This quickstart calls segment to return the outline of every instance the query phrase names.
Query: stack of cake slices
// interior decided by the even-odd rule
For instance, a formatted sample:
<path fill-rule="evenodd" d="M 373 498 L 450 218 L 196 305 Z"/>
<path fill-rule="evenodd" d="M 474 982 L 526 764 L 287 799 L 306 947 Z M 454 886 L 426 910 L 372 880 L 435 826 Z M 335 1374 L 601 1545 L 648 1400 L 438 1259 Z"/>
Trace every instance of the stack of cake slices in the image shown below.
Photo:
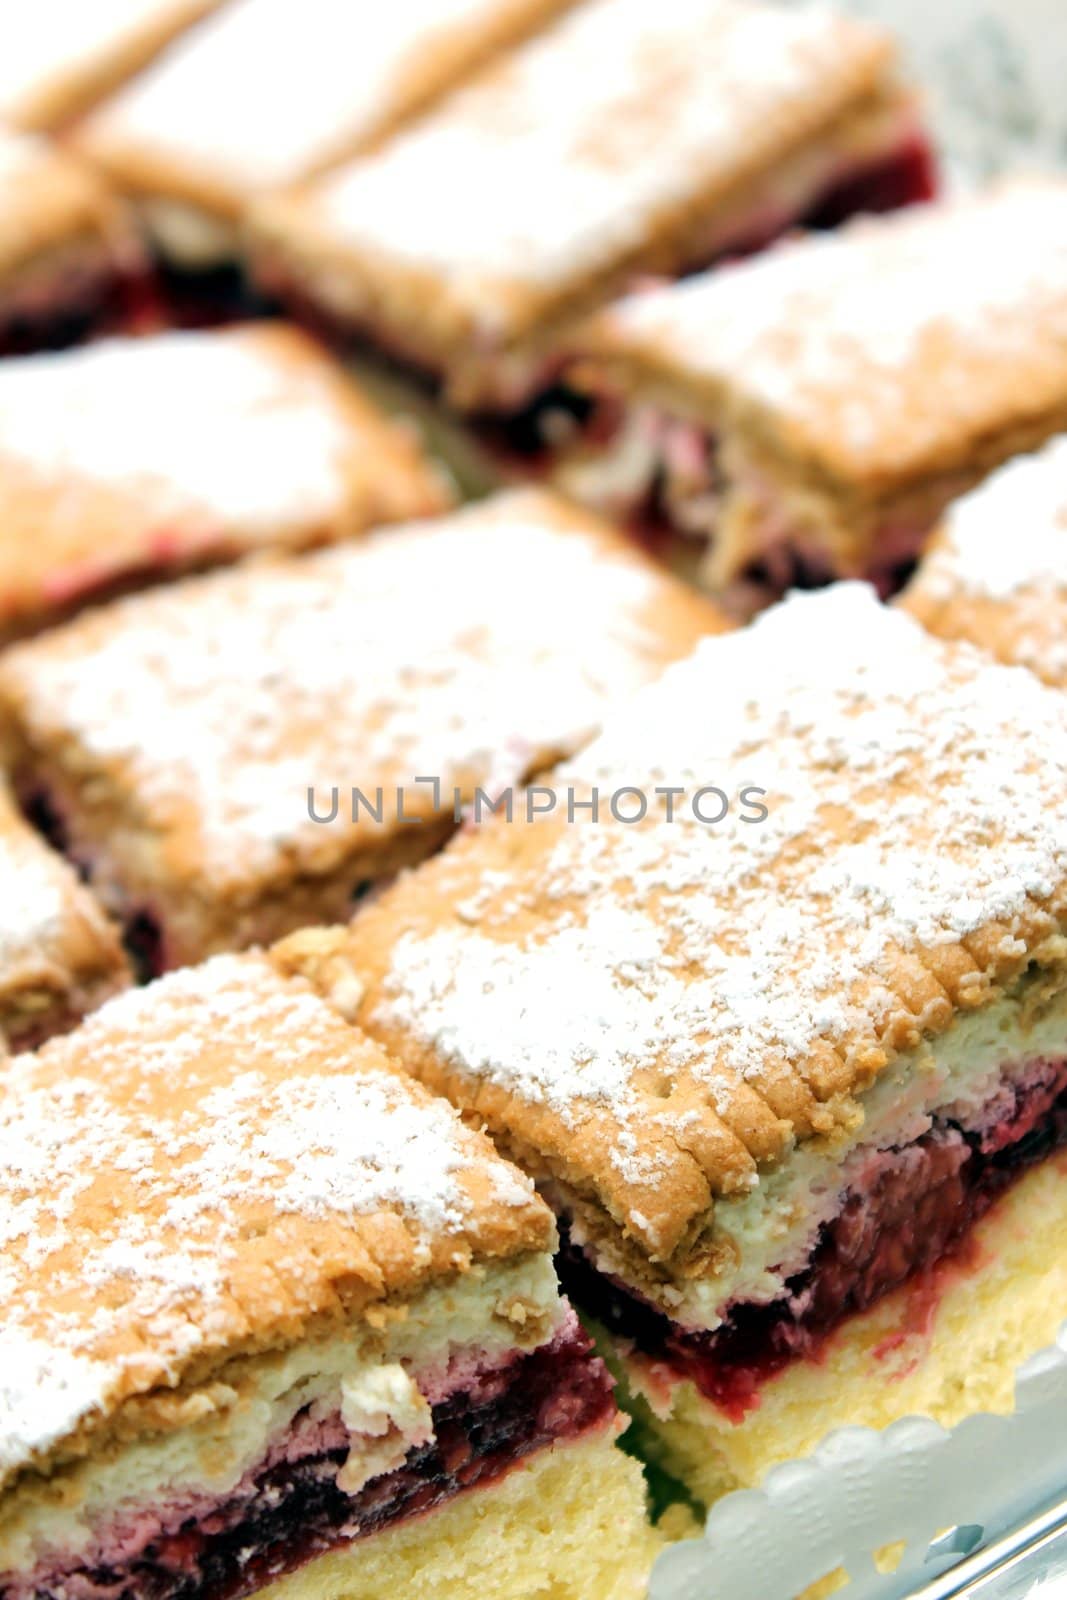
<path fill-rule="evenodd" d="M 0 1600 L 643 1600 L 658 1551 L 716 1499 L 810 1453 L 834 1427 L 1010 1409 L 1017 1366 L 1056 1337 L 1067 1298 L 1067 179 L 1010 176 L 942 200 L 922 101 L 886 31 L 831 11 L 742 0 L 398 0 L 383 9 L 310 0 L 39 0 L 0 25 Z M 460 435 L 491 468 L 492 491 L 473 504 L 441 438 Z"/>
<path fill-rule="evenodd" d="M 399 882 L 341 932 L 303 931 L 278 949 L 284 970 L 302 972 L 415 1075 L 479 1119 L 538 1182 L 560 1221 L 562 1281 L 596 1326 L 655 1455 L 705 1502 L 812 1448 L 836 1423 L 880 1425 L 917 1410 L 949 1425 L 974 1410 L 1010 1406 L 1015 1365 L 1055 1337 L 1067 1300 L 1067 698 L 1029 673 L 933 637 L 859 585 L 844 584 L 775 607 L 749 629 L 710 639 L 610 719 L 602 735 L 556 775 L 569 804 L 528 819 L 493 819 Z"/>

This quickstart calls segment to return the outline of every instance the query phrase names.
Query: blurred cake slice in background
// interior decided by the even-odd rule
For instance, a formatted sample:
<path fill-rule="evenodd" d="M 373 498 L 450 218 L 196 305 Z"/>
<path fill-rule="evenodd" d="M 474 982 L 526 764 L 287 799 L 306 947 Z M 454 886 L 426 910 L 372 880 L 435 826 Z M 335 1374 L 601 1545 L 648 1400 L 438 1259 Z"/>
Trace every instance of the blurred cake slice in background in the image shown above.
<path fill-rule="evenodd" d="M 1007 663 L 1027 666 L 1051 686 L 1067 688 L 1067 437 L 1057 438 L 1038 453 L 1013 460 L 977 489 L 954 504 L 944 518 L 900 603 L 929 629 L 944 638 L 969 640 Z"/>
<path fill-rule="evenodd" d="M 204 271 L 238 254 L 240 215 L 254 195 L 306 179 L 379 140 L 486 59 L 555 15 L 574 0 L 394 0 L 387 5 L 350 5 L 331 0 L 233 0 L 103 107 L 78 131 L 77 142 L 133 199 L 164 259 L 188 271 Z"/>
<path fill-rule="evenodd" d="M 259 551 L 302 548 L 350 537 L 375 524 L 442 509 L 449 501 L 448 487 L 401 423 L 388 420 L 333 361 L 294 328 L 262 323 L 213 332 L 169 332 L 141 338 L 105 340 L 76 350 L 0 362 L 0 637 L 29 632 L 102 594 Z"/>
<path fill-rule="evenodd" d="M 92 169 L 44 140 L 0 127 L 0 356 L 69 344 L 90 333 L 135 324 L 148 305 L 148 264 L 130 216 Z"/>
<path fill-rule="evenodd" d="M 65 1031 L 130 981 L 117 931 L 66 862 L 53 852 L 20 816 L 5 784 L 0 783 L 0 1053 L 38 1046 L 46 1037 Z"/>
<path fill-rule="evenodd" d="M 0 22 L 0 116 L 22 128 L 42 130 L 58 129 L 138 71 L 178 34 L 215 8 L 220 0 L 35 0 L 29 5 L 8 5 Z"/>
<path fill-rule="evenodd" d="M 609 709 L 725 623 L 710 603 L 661 570 L 614 530 L 541 491 L 501 496 L 443 519 L 404 525 L 330 550 L 209 575 L 101 607 L 7 653 L 0 662 L 0 703 L 13 726 L 15 777 L 128 930 L 147 968 L 160 971 L 223 950 L 267 942 L 303 925 L 342 921 L 368 888 L 440 846 L 480 794 L 482 807 L 592 739 Z"/>
<path fill-rule="evenodd" d="M 649 273 L 677 275 L 729 254 L 752 251 L 795 224 L 929 197 L 935 178 L 916 98 L 899 80 L 894 41 L 879 29 L 820 10 L 792 11 L 734 0 L 591 0 L 568 13 L 376 151 L 298 193 L 266 200 L 253 211 L 250 249 L 262 285 L 338 332 L 358 334 L 441 384 L 450 400 L 465 409 L 504 413 L 524 438 L 554 383 L 573 320 Z"/>
<path fill-rule="evenodd" d="M 584 333 L 584 358 L 569 376 L 590 404 L 583 437 L 565 447 L 553 464 L 553 481 L 607 513 L 694 541 L 703 552 L 702 580 L 744 611 L 792 586 L 865 575 L 887 592 L 902 580 L 947 504 L 1011 455 L 1037 446 L 1067 424 L 1067 180 L 1015 179 L 949 202 L 853 224 L 830 235 L 787 243 L 759 258 L 681 284 L 632 295 L 591 320 Z"/>

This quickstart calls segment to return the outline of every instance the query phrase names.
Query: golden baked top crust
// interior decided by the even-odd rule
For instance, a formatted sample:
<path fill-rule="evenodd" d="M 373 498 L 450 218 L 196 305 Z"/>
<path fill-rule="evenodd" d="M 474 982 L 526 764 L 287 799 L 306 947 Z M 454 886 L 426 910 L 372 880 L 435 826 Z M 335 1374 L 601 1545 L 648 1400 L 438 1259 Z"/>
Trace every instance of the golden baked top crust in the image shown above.
<path fill-rule="evenodd" d="M 4 1241 L 0 1328 L 4 1405 L 0 1425 L 0 1481 L 88 1439 L 131 1397 L 205 1380 L 232 1356 L 292 1344 L 480 1262 L 552 1249 L 552 1220 L 529 1184 L 446 1106 L 415 1085 L 298 981 L 284 980 L 260 956 L 219 958 L 113 1000 L 74 1033 L 8 1063 L 0 1083 L 0 1227 Z"/>
<path fill-rule="evenodd" d="M 1005 182 L 974 195 L 877 219 L 860 219 L 835 232 L 784 244 L 748 262 L 621 301 L 592 320 L 585 332 L 584 353 L 592 368 L 615 378 L 630 393 L 674 397 L 680 409 L 732 434 L 744 429 L 763 453 L 853 493 L 882 493 L 922 476 L 979 463 L 990 440 L 1046 421 L 1050 432 L 1067 419 L 1067 180 L 1035 178 Z"/>
<path fill-rule="evenodd" d="M 0 311 L 7 279 L 17 277 L 38 259 L 54 251 L 85 245 L 97 252 L 133 257 L 135 249 L 121 209 L 101 180 L 89 168 L 43 140 L 0 128 Z"/>
<path fill-rule="evenodd" d="M 558 783 L 601 790 L 601 820 L 564 809 L 533 823 L 494 821 L 465 834 L 355 917 L 348 931 L 295 934 L 277 958 L 339 994 L 348 1012 L 423 1080 L 474 1112 L 526 1163 L 598 1203 L 648 1256 L 686 1269 L 716 1196 L 744 1193 L 795 1144 L 854 1127 L 863 1094 L 893 1058 L 1008 987 L 1031 961 L 1067 966 L 1067 703 L 1031 676 L 931 638 L 860 585 L 842 585 L 809 597 L 794 597 L 742 632 L 707 641 L 610 720 L 602 737 L 559 771 Z M 698 823 L 690 803 L 704 785 L 719 785 L 735 803 L 721 826 Z M 613 821 L 607 798 L 622 785 L 641 788 L 650 803 L 645 823 Z M 765 789 L 766 820 L 746 824 L 743 788 Z M 655 785 L 685 789 L 670 823 Z M 713 822 L 722 802 L 708 794 L 698 807 Z M 620 803 L 626 817 L 638 811 L 632 793 Z"/>
<path fill-rule="evenodd" d="M 235 0 L 99 109 L 78 131 L 78 143 L 125 186 L 144 194 L 184 200 L 233 217 L 252 193 L 309 177 L 378 140 L 479 63 L 559 11 L 574 0 L 402 0 L 395 4 L 347 6 L 334 0 Z M 240 112 L 235 116 L 235 85 L 240 85 Z"/>
<path fill-rule="evenodd" d="M 1052 686 L 1067 688 L 1067 439 L 1061 436 L 1035 455 L 1017 458 L 971 494 L 958 501 L 945 518 L 900 603 L 934 633 L 946 638 L 969 640 L 1005 662 L 1027 666 Z"/>
<path fill-rule="evenodd" d="M 625 697 L 724 623 L 713 607 L 657 567 L 611 528 L 543 492 L 507 493 L 445 519 L 378 531 L 368 539 L 307 556 L 210 575 L 118 602 L 8 652 L 0 665 L 0 701 L 45 773 L 58 768 L 75 785 L 109 789 L 122 817 L 103 843 L 112 860 L 155 853 L 158 878 L 210 898 L 243 897 L 305 875 L 323 877 L 361 849 L 386 848 L 393 836 L 413 831 L 397 814 L 396 786 L 403 786 L 407 822 L 452 818 L 454 785 L 469 799 L 476 784 L 494 791 L 546 766 L 594 735 L 613 696 Z M 381 787 L 380 815 L 349 805 L 353 785 L 373 804 Z"/>
<path fill-rule="evenodd" d="M 33 1033 L 35 1022 L 48 1026 L 48 1008 L 78 1010 L 79 991 L 123 987 L 128 971 L 115 929 L 66 863 L 52 852 L 20 816 L 5 786 L 0 783 L 0 1053 L 5 1029 Z"/>
<path fill-rule="evenodd" d="M 281 325 L 259 324 L 223 330 L 104 341 L 67 352 L 7 360 L 0 369 L 0 625 L 14 626 L 110 580 L 241 554 L 261 547 L 297 547 L 343 538 L 378 523 L 441 509 L 448 496 L 405 429 L 391 422 L 302 334 Z"/>
<path fill-rule="evenodd" d="M 302 194 L 264 203 L 254 217 L 254 234 L 266 254 L 278 249 L 297 276 L 323 268 L 365 320 L 383 319 L 425 357 L 477 340 L 480 348 L 513 345 L 575 296 L 649 268 L 667 266 L 680 249 L 691 248 L 691 218 L 744 190 L 790 153 L 884 90 L 895 59 L 891 40 L 879 30 L 818 10 L 787 10 L 742 0 L 590 0 L 476 79 L 378 152 L 348 165 Z"/>
<path fill-rule="evenodd" d="M 0 36 L 0 116 L 23 128 L 39 130 L 55 128 L 81 112 L 144 65 L 177 34 L 218 5 L 221 0 L 100 0 L 71 4 L 69 0 L 34 0 L 33 4 L 8 10 Z"/>

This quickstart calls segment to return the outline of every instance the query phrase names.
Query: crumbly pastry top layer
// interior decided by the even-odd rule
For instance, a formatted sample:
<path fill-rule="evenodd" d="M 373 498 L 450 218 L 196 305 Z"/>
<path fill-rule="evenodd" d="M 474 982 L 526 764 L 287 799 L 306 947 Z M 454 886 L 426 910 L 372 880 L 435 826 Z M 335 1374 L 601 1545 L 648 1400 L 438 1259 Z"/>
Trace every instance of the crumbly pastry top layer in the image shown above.
<path fill-rule="evenodd" d="M 133 257 L 133 248 L 121 225 L 119 208 L 102 183 L 91 171 L 44 140 L 0 128 L 0 295 L 4 274 L 18 272 L 42 253 L 82 243 L 98 248 L 103 244 L 114 249 L 117 258 L 120 246 Z"/>
<path fill-rule="evenodd" d="M 91 1434 L 132 1397 L 156 1394 L 160 1419 L 180 1422 L 182 1398 L 157 1395 L 193 1377 L 202 1385 L 220 1363 L 237 1354 L 291 1346 L 310 1333 L 360 1316 L 387 1297 L 405 1297 L 432 1280 L 470 1269 L 471 1263 L 552 1248 L 552 1221 L 528 1183 L 442 1102 L 428 1096 L 299 982 L 282 979 L 261 956 L 219 958 L 113 1000 L 73 1034 L 8 1063 L 0 1089 L 0 1305 L 0 1481 Z"/>
<path fill-rule="evenodd" d="M 437 811 L 429 778 L 440 779 L 444 812 L 453 810 L 452 788 L 511 784 L 595 735 L 612 696 L 625 697 L 722 622 L 712 608 L 635 551 L 621 535 L 545 493 L 520 490 L 444 519 L 380 531 L 363 542 L 281 562 L 214 575 L 120 602 L 10 652 L 0 670 L 0 697 L 13 712 L 28 743 L 80 781 L 102 774 L 128 807 L 125 822 L 160 841 L 164 876 L 217 895 L 300 869 L 323 873 L 358 846 L 395 833 L 395 786 L 405 786 L 407 816 L 428 819 Z M 386 795 L 378 822 L 364 809 L 351 821 L 352 785 L 374 802 L 377 785 Z M 339 816 L 328 826 L 311 820 L 307 796 L 313 786 L 317 814 L 329 814 L 331 789 L 339 789 Z"/>
<path fill-rule="evenodd" d="M 8 360 L 0 372 L 0 616 L 61 599 L 95 573 L 165 565 L 221 543 L 231 555 L 259 546 L 306 543 L 355 533 L 372 524 L 441 508 L 445 494 L 406 431 L 385 419 L 335 364 L 295 330 L 279 326 L 259 325 L 220 331 L 167 333 L 148 338 L 107 340 L 68 352 Z"/>
<path fill-rule="evenodd" d="M 79 134 L 79 139 L 121 176 L 152 192 L 154 177 L 163 193 L 187 188 L 238 200 L 250 192 L 303 178 L 372 141 L 499 44 L 561 8 L 568 0 L 402 0 L 387 6 L 344 6 L 333 0 L 311 0 L 296 8 L 287 0 L 236 0 L 191 34 L 103 108 Z M 236 84 L 240 84 L 240 115 L 233 114 Z"/>
<path fill-rule="evenodd" d="M 969 639 L 1004 661 L 1028 666 L 1048 683 L 1067 688 L 1067 437 L 1058 438 L 1035 455 L 1014 459 L 979 488 L 956 503 L 943 522 L 901 602 L 929 628 L 944 637 Z"/>
<path fill-rule="evenodd" d="M 708 205 L 737 189 L 839 116 L 884 77 L 893 54 L 889 39 L 878 31 L 818 9 L 790 10 L 736 0 L 589 0 L 376 154 L 343 168 L 294 205 L 290 226 L 320 234 L 338 254 L 347 254 L 370 279 L 399 272 L 423 287 L 429 313 L 442 317 L 441 297 L 457 321 L 489 338 L 514 338 L 547 306 L 595 275 L 624 266 L 696 204 Z"/>
<path fill-rule="evenodd" d="M 134 71 L 176 33 L 215 7 L 217 0 L 38 0 L 32 5 L 9 10 L 0 37 L 0 115 L 24 127 L 45 128 L 57 125 Z"/>
<path fill-rule="evenodd" d="M 126 970 L 116 933 L 89 892 L 82 887 L 68 865 L 50 850 L 21 818 L 5 787 L 0 784 L 0 1036 L 5 1022 L 4 1010 L 34 990 L 61 1000 L 80 984 L 112 978 L 118 987 Z"/>
<path fill-rule="evenodd" d="M 1067 705 L 1029 674 L 987 662 L 972 650 L 931 639 L 908 617 L 881 607 L 863 586 L 846 584 L 812 597 L 793 597 L 745 631 L 708 642 L 633 701 L 559 777 L 602 790 L 601 821 L 564 810 L 528 826 L 497 821 L 461 838 L 356 917 L 347 933 L 298 934 L 282 954 L 327 987 L 355 971 L 363 998 L 353 1014 L 415 1072 L 480 1114 L 527 1159 L 601 1205 L 650 1257 L 693 1262 L 714 1196 L 744 1194 L 801 1139 L 839 1137 L 854 1125 L 861 1096 L 893 1058 L 1004 991 L 1032 961 L 1062 962 L 1067 901 Z M 605 797 L 621 786 L 679 785 L 690 795 L 706 785 L 765 788 L 766 820 L 703 825 L 681 800 L 670 823 L 660 801 L 641 825 L 613 822 Z M 721 807 L 713 795 L 700 808 L 713 818 Z"/>
<path fill-rule="evenodd" d="M 948 203 L 855 222 L 840 230 L 782 245 L 754 260 L 624 300 L 595 320 L 586 337 L 587 355 L 619 363 L 628 388 L 652 381 L 676 388 L 681 403 L 725 427 L 755 426 L 801 463 L 867 490 L 969 462 L 990 438 L 1067 411 L 1067 181 L 1034 178 L 1011 181 Z"/>

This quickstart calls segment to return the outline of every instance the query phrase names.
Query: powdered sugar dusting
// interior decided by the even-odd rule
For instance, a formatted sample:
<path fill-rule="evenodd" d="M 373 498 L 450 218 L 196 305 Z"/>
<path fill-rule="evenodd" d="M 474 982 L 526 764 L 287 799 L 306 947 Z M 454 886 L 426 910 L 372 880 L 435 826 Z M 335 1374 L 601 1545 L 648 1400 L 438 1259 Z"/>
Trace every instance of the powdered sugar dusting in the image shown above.
<path fill-rule="evenodd" d="M 50 856 L 46 849 L 12 818 L 7 828 L 2 812 L 5 804 L 0 800 L 0 950 L 0 969 L 12 965 L 27 955 L 36 953 L 59 935 L 75 894 L 75 886 L 62 863 Z"/>
<path fill-rule="evenodd" d="M 924 564 L 922 582 L 929 591 L 944 596 L 961 593 L 993 601 L 1008 601 L 1031 589 L 1067 593 L 1067 438 L 1058 438 L 1036 455 L 1015 459 L 974 492 L 957 502 L 947 517 L 936 553 Z"/>
<path fill-rule="evenodd" d="M 590 0 L 504 62 L 496 73 L 451 97 L 439 111 L 371 157 L 345 168 L 318 189 L 316 210 L 338 234 L 367 252 L 447 273 L 447 291 L 488 329 L 507 319 L 514 286 L 550 284 L 624 259 L 629 248 L 644 243 L 660 218 L 775 157 L 795 125 L 832 120 L 855 96 L 868 68 L 885 54 L 882 36 L 815 8 L 792 11 L 734 0 Z"/>
<path fill-rule="evenodd" d="M 14 653 L 7 664 L 31 723 L 79 746 L 81 765 L 119 771 L 121 787 L 150 815 L 157 834 L 191 826 L 215 884 L 255 881 L 351 830 L 350 789 L 403 784 L 414 797 L 419 774 L 441 779 L 444 810 L 451 810 L 454 783 L 505 784 L 594 734 L 610 699 L 645 683 L 680 647 L 655 624 L 654 609 L 669 583 L 654 569 L 538 494 L 506 496 L 445 521 L 387 531 L 360 543 L 256 571 L 239 571 L 135 599 Z M 328 814 L 332 787 L 339 789 L 339 820 L 328 830 L 308 817 L 308 786 L 314 786 L 319 814 Z"/>
<path fill-rule="evenodd" d="M 0 1471 L 20 1464 L 27 1452 L 43 1448 L 69 1430 L 72 1417 L 79 1417 L 102 1403 L 106 1385 L 106 1370 L 99 1364 L 27 1335 L 21 1329 L 4 1327 L 0 1332 L 0 1410 L 5 1422 L 0 1438 Z"/>
<path fill-rule="evenodd" d="M 203 164 L 210 182 L 228 181 L 239 192 L 292 182 L 323 163 L 349 153 L 403 113 L 422 71 L 439 51 L 450 50 L 462 66 L 466 39 L 473 55 L 510 0 L 394 0 L 389 6 L 339 6 L 335 0 L 307 0 L 295 9 L 289 0 L 235 0 L 176 46 L 104 108 L 93 125 L 108 147 L 146 149 L 155 157 L 172 152 L 182 163 Z M 235 116 L 234 87 L 240 83 L 240 112 Z"/>
<path fill-rule="evenodd" d="M 90 6 L 75 0 L 38 0 L 6 34 L 0 60 L 0 113 L 16 120 L 23 107 L 32 107 L 37 96 L 102 61 L 121 61 L 125 51 L 145 25 L 165 28 L 172 19 L 176 23 L 193 17 L 196 7 L 187 0 L 93 0 Z"/>
<path fill-rule="evenodd" d="M 1067 688 L 1067 438 L 1060 437 L 1035 455 L 1018 457 L 950 509 L 901 602 L 929 628 L 944 637 L 967 639 L 1006 662 L 1027 666 L 1048 684 Z"/>
<path fill-rule="evenodd" d="M 613 340 L 653 344 L 685 371 L 728 383 L 735 398 L 771 410 L 786 436 L 858 469 L 932 463 L 975 433 L 1065 403 L 1064 351 L 1067 346 L 1067 183 L 1024 179 L 946 204 L 867 222 L 772 250 L 756 260 L 625 301 L 610 315 Z"/>
<path fill-rule="evenodd" d="M 311 526 L 336 514 L 345 497 L 345 462 L 352 449 L 352 422 L 332 400 L 318 365 L 281 360 L 255 330 L 165 333 L 151 338 L 106 340 L 75 351 L 13 359 L 0 367 L 0 444 L 7 471 L 63 486 L 84 481 L 141 497 L 163 532 L 169 522 L 198 518 L 229 533 L 243 531 L 250 543 L 294 524 Z"/>
<path fill-rule="evenodd" d="M 804 1067 L 818 1046 L 857 1051 L 902 1004 L 893 987 L 893 952 L 953 946 L 996 921 L 1007 925 L 1005 951 L 1012 951 L 1019 917 L 1062 892 L 1067 873 L 1067 706 L 1026 673 L 988 663 L 965 647 L 947 648 L 857 584 L 791 599 L 741 633 L 707 641 L 608 723 L 602 737 L 561 770 L 560 781 L 610 790 L 620 784 L 765 788 L 768 820 L 707 827 L 679 808 L 675 823 L 546 825 L 502 883 L 496 831 L 482 835 L 491 886 L 476 915 L 439 918 L 400 935 L 369 1015 L 429 1043 L 474 1080 L 490 1080 L 580 1127 L 593 1107 L 608 1112 L 633 1141 L 617 1140 L 613 1163 L 631 1184 L 649 1179 L 640 1166 L 654 1119 L 683 1145 L 708 1106 L 728 1120 L 785 1065 Z M 466 904 L 479 895 L 478 841 L 440 862 L 440 877 Z M 659 1151 L 662 1176 L 678 1160 L 677 1150 Z"/>
<path fill-rule="evenodd" d="M 496 1204 L 529 1208 L 533 1190 L 441 1103 L 417 1096 L 372 1047 L 314 996 L 278 977 L 264 959 L 223 957 L 112 1001 L 71 1036 L 9 1064 L 0 1109 L 0 1396 L 0 1471 L 12 1470 L 123 1394 L 171 1381 L 191 1355 L 244 1338 L 253 1325 L 261 1338 L 284 1338 L 302 1307 L 331 1304 L 330 1282 L 346 1274 L 375 1282 L 375 1254 L 404 1255 L 389 1222 L 399 1220 L 418 1276 L 438 1239 L 477 1239 L 477 1186 L 488 1185 Z M 348 1231 L 384 1213 L 384 1233 Z"/>

